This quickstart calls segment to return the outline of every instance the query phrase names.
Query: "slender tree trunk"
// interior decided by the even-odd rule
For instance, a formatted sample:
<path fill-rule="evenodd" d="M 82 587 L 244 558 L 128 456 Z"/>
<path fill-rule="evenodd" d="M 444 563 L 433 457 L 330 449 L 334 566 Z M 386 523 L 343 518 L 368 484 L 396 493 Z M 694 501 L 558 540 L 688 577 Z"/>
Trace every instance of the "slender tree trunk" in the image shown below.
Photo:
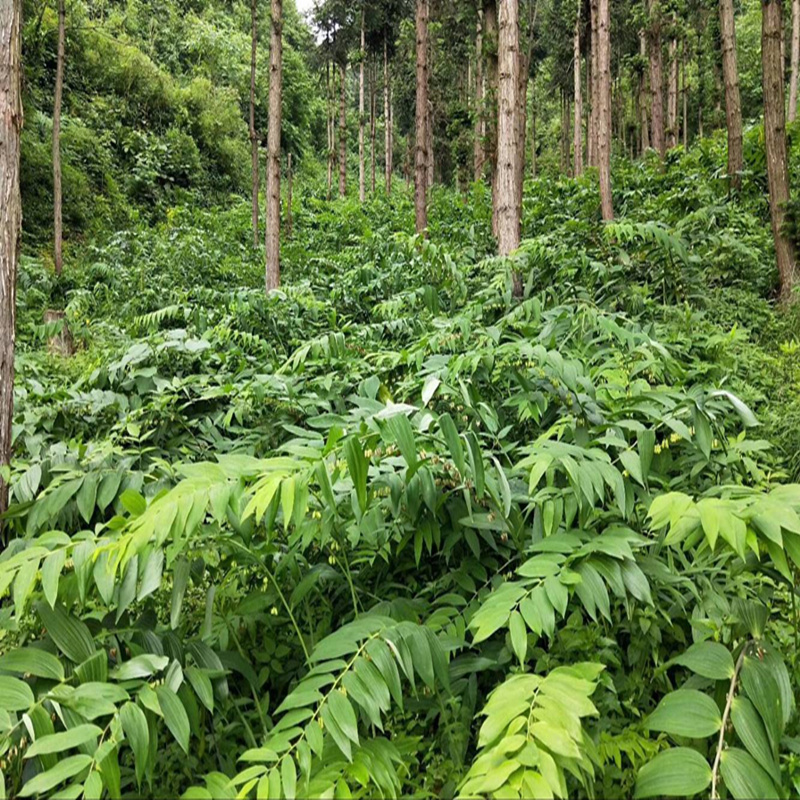
<path fill-rule="evenodd" d="M 682 129 L 683 145 L 685 150 L 688 146 L 688 94 L 687 71 L 687 45 L 685 37 L 683 43 L 682 68 L 682 101 L 683 123 Z"/>
<path fill-rule="evenodd" d="M 702 39 L 702 32 L 698 32 L 696 57 L 697 55 L 698 79 L 698 128 L 697 135 L 701 140 L 704 136 L 704 125 L 703 112 L 706 98 L 705 85 L 705 73 L 704 69 L 705 65 L 705 56 Z"/>
<path fill-rule="evenodd" d="M 362 8 L 360 39 L 359 91 L 359 199 L 362 204 L 366 201 L 366 173 L 365 150 L 365 59 L 366 55 L 365 34 L 365 15 Z"/>
<path fill-rule="evenodd" d="M 677 40 L 674 36 L 670 41 L 669 45 L 670 71 L 668 83 L 667 108 L 667 148 L 672 149 L 677 145 L 678 107 L 678 70 L 677 47 Z"/>
<path fill-rule="evenodd" d="M 416 0 L 416 92 L 415 163 L 415 221 L 417 233 L 424 233 L 427 228 L 428 155 L 427 151 L 428 139 L 427 129 L 429 116 L 428 97 L 428 0 Z"/>
<path fill-rule="evenodd" d="M 274 290 L 280 285 L 280 210 L 281 188 L 282 70 L 282 0 L 271 0 L 270 80 L 269 85 L 269 110 L 267 180 L 266 262 L 266 291 Z"/>
<path fill-rule="evenodd" d="M 392 122 L 390 102 L 390 76 L 388 54 L 388 43 L 385 35 L 384 42 L 384 110 L 385 144 L 384 163 L 385 171 L 385 189 L 388 196 L 391 192 L 392 172 Z"/>
<path fill-rule="evenodd" d="M 581 16 L 581 6 L 579 3 L 574 32 L 573 51 L 574 95 L 575 93 L 574 108 L 573 133 L 574 167 L 574 176 L 581 176 L 583 169 L 582 114 L 583 116 L 582 103 L 581 51 L 580 44 Z"/>
<path fill-rule="evenodd" d="M 375 65 L 373 61 L 370 71 L 370 136 L 371 158 L 371 192 L 374 197 L 376 188 L 376 116 L 377 112 L 376 105 L 376 84 Z"/>
<path fill-rule="evenodd" d="M 532 82 L 531 93 L 531 174 L 532 178 L 537 178 L 537 148 L 536 125 L 536 109 L 535 86 L 535 76 Z"/>
<path fill-rule="evenodd" d="M 800 76 L 800 0 L 792 0 L 792 22 L 791 45 L 791 72 L 788 117 L 790 122 L 794 121 L 797 113 L 798 91 L 798 79 Z"/>
<path fill-rule="evenodd" d="M 483 43 L 483 8 L 479 5 L 477 12 L 478 17 L 475 42 L 476 61 L 475 78 L 475 104 L 474 127 L 474 181 L 482 180 L 485 157 L 484 150 L 484 142 L 486 131 L 484 101 L 485 89 Z"/>
<path fill-rule="evenodd" d="M 54 100 L 52 146 L 53 174 L 54 226 L 54 262 L 56 275 L 61 275 L 63 264 L 62 190 L 61 151 L 60 142 L 61 117 L 65 52 L 65 5 L 64 0 L 58 0 L 58 32 L 57 61 Z"/>
<path fill-rule="evenodd" d="M 520 51 L 519 60 L 517 99 L 518 103 L 517 114 L 517 125 L 515 178 L 516 182 L 519 208 L 521 213 L 524 188 L 527 128 L 527 100 L 529 76 L 529 56 Z"/>
<path fill-rule="evenodd" d="M 647 74 L 643 66 L 639 78 L 639 103 L 640 125 L 640 143 L 641 153 L 644 155 L 650 146 L 650 139 L 648 119 L 648 104 L 647 81 Z M 644 64 L 644 59 L 647 53 L 645 32 L 643 30 L 639 32 L 640 54 Z"/>
<path fill-rule="evenodd" d="M 339 197 L 346 197 L 346 191 L 347 155 L 346 142 L 347 133 L 346 110 L 346 102 L 347 98 L 346 83 L 346 64 L 344 61 L 339 64 L 340 88 L 339 123 Z"/>
<path fill-rule="evenodd" d="M 484 0 L 484 46 L 486 54 L 486 77 L 488 98 L 485 104 L 486 110 L 486 127 L 485 150 L 492 190 L 492 225 L 493 235 L 497 236 L 497 188 L 498 128 L 498 13 L 497 0 Z"/>
<path fill-rule="evenodd" d="M 661 41 L 661 14 L 659 0 L 648 0 L 649 23 L 648 34 L 648 43 L 651 101 L 651 141 L 653 146 L 663 158 L 665 154 L 663 80 Z"/>
<path fill-rule="evenodd" d="M 20 137 L 23 121 L 23 110 L 21 96 L 21 0 L 0 0 L 0 514 L 8 508 L 8 484 L 4 481 L 2 469 L 10 464 L 12 447 L 12 435 L 16 306 L 16 279 L 20 242 L 22 212 L 20 190 Z"/>
<path fill-rule="evenodd" d="M 793 243 L 784 230 L 785 206 L 789 199 L 788 172 L 785 127 L 784 84 L 782 76 L 781 43 L 783 36 L 782 5 L 780 0 L 762 0 L 762 76 L 763 86 L 765 138 L 770 214 L 780 280 L 780 298 L 783 305 L 793 302 L 793 289 L 795 281 L 795 255 Z"/>
<path fill-rule="evenodd" d="M 733 0 L 720 0 L 719 6 L 722 47 L 722 64 L 724 77 L 728 147 L 728 175 L 731 186 L 738 190 L 741 186 L 741 172 L 743 165 L 742 120 L 737 62 Z"/>
<path fill-rule="evenodd" d="M 332 192 L 333 177 L 335 157 L 335 148 L 332 91 L 330 69 L 330 62 L 326 61 L 326 68 L 327 106 L 328 161 L 327 168 L 327 198 L 330 202 Z"/>
<path fill-rule="evenodd" d="M 518 72 L 519 66 L 519 11 L 518 0 L 499 0 L 498 66 L 499 70 L 498 95 L 498 136 L 496 212 L 497 218 L 498 250 L 501 256 L 507 256 L 520 245 L 520 209 L 516 183 L 516 160 L 518 126 L 516 118 L 518 111 L 517 95 L 519 84 Z M 516 293 L 522 288 L 515 286 Z"/>
<path fill-rule="evenodd" d="M 255 107 L 257 48 L 257 0 L 251 0 L 251 51 L 250 74 L 249 125 L 249 133 L 251 145 L 252 200 L 252 222 L 254 247 L 259 248 L 259 159 L 258 142 L 255 124 Z"/>
<path fill-rule="evenodd" d="M 588 88 L 590 108 L 589 115 L 589 141 L 587 148 L 589 155 L 589 166 L 598 166 L 598 90 L 597 86 L 599 69 L 598 63 L 597 20 L 597 0 L 590 0 L 589 4 L 590 16 L 590 22 L 589 29 L 590 33 L 591 69 Z"/>
<path fill-rule="evenodd" d="M 612 128 L 610 52 L 610 0 L 598 0 L 597 18 L 598 26 L 597 40 L 598 44 L 598 157 L 599 179 L 602 219 L 608 221 L 614 219 L 612 199 L 610 165 Z"/>
<path fill-rule="evenodd" d="M 292 237 L 293 227 L 293 157 L 291 151 L 287 155 L 287 190 L 286 213 L 286 238 L 289 239 Z"/>

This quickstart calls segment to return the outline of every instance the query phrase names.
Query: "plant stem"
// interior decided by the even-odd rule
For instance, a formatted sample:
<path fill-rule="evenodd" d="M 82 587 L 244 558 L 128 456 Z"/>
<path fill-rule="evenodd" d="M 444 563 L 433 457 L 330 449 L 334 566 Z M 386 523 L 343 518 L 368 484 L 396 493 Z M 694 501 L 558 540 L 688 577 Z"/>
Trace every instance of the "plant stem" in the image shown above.
<path fill-rule="evenodd" d="M 733 701 L 738 678 L 743 662 L 747 648 L 747 643 L 745 643 L 737 661 L 734 669 L 726 699 L 726 702 L 722 718 L 717 748 L 712 769 L 712 777 L 711 800 L 719 800 L 719 796 L 717 787 L 719 767 L 724 745 L 725 734 L 725 730 Z"/>

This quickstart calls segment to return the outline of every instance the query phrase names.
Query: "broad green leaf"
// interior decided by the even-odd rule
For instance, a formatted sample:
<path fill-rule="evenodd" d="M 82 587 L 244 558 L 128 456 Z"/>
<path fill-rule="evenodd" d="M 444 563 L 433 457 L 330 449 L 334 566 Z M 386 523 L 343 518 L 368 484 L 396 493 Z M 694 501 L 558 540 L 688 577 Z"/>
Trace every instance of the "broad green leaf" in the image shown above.
<path fill-rule="evenodd" d="M 190 574 L 190 564 L 188 560 L 184 558 L 180 558 L 173 564 L 173 589 L 171 599 L 170 622 L 170 627 L 174 630 L 177 628 L 180 618 L 181 609 Z"/>
<path fill-rule="evenodd" d="M 45 794 L 66 780 L 77 775 L 92 763 L 92 757 L 84 754 L 77 754 L 60 761 L 52 768 L 31 778 L 23 787 L 19 793 L 19 797 L 27 797 L 38 794 Z"/>
<path fill-rule="evenodd" d="M 711 698 L 699 691 L 681 689 L 666 695 L 646 721 L 647 727 L 651 730 L 663 731 L 669 734 L 694 738 L 704 738 L 718 733 L 721 725 L 721 716 L 718 706 Z"/>
<path fill-rule="evenodd" d="M 46 651 L 35 647 L 27 647 L 11 651 L 0 657 L 0 670 L 31 675 L 60 682 L 64 680 L 65 675 L 63 666 L 57 657 Z"/>
<path fill-rule="evenodd" d="M 133 752 L 137 782 L 140 786 L 148 764 L 149 748 L 149 730 L 146 717 L 142 709 L 132 702 L 127 702 L 120 710 L 119 715 L 123 730 Z"/>
<path fill-rule="evenodd" d="M 146 678 L 166 668 L 169 663 L 169 658 L 166 656 L 159 656 L 146 653 L 129 659 L 110 671 L 108 676 L 118 681 L 125 681 L 140 678 Z"/>
<path fill-rule="evenodd" d="M 30 746 L 25 753 L 25 758 L 29 758 L 43 754 L 58 753 L 71 748 L 78 747 L 87 742 L 97 739 L 104 732 L 98 726 L 91 724 L 83 724 L 62 732 L 52 734 L 38 738 Z"/>
<path fill-rule="evenodd" d="M 6 676 L 0 676 L 0 710 L 9 711 L 26 711 L 34 704 L 35 700 L 32 690 L 25 682 L 17 678 Z"/>
<path fill-rule="evenodd" d="M 720 773 L 727 789 L 732 797 L 736 800 L 750 800 L 755 797 L 761 800 L 778 800 L 780 795 L 770 777 L 750 754 L 738 748 L 728 748 L 722 752 L 720 764 Z"/>
<path fill-rule="evenodd" d="M 704 677 L 714 680 L 721 680 L 730 679 L 734 673 L 734 661 L 729 651 L 724 645 L 709 641 L 695 643 L 689 647 L 686 652 L 674 659 L 674 662 L 683 666 Z"/>
<path fill-rule="evenodd" d="M 692 796 L 705 791 L 711 783 L 712 777 L 711 768 L 703 756 L 695 750 L 683 746 L 662 751 L 640 769 L 637 777 L 634 796 L 637 800 L 653 797 L 683 797 Z"/>
<path fill-rule="evenodd" d="M 780 772 L 770 745 L 766 730 L 760 717 L 753 704 L 746 697 L 738 696 L 733 699 L 731 707 L 731 718 L 735 732 L 747 750 L 756 760 L 763 769 L 779 784 L 781 780 Z"/>
<path fill-rule="evenodd" d="M 190 724 L 186 710 L 177 694 L 171 689 L 163 685 L 157 687 L 155 691 L 164 716 L 165 723 L 183 750 L 188 754 L 190 731 Z"/>
<path fill-rule="evenodd" d="M 96 651 L 94 641 L 88 627 L 81 621 L 68 612 L 61 605 L 52 608 L 45 603 L 38 603 L 37 611 L 48 633 L 59 649 L 72 661 L 79 664 L 91 657 Z"/>
<path fill-rule="evenodd" d="M 509 628 L 513 650 L 519 661 L 521 666 L 524 666 L 527 653 L 527 629 L 520 612 L 515 610 L 511 613 L 509 621 Z"/>
<path fill-rule="evenodd" d="M 368 466 L 360 440 L 355 435 L 347 440 L 345 447 L 345 452 L 349 473 L 355 489 L 359 507 L 362 513 L 366 510 L 367 502 L 367 488 Z"/>

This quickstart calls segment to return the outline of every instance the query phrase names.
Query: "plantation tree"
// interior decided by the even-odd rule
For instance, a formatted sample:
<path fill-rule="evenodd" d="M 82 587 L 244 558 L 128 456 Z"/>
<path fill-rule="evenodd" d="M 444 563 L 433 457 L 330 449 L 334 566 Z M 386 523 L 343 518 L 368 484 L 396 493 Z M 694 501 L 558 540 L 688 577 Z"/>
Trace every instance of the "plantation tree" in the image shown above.
<path fill-rule="evenodd" d="M 583 171 L 583 151 L 582 132 L 583 116 L 582 93 L 581 60 L 581 11 L 582 1 L 578 1 L 574 34 L 573 48 L 574 96 L 573 145 L 574 155 L 574 173 L 576 177 L 581 175 Z"/>
<path fill-rule="evenodd" d="M 268 132 L 267 191 L 266 250 L 266 291 L 276 289 L 280 284 L 280 216 L 281 180 L 282 66 L 282 0 L 271 0 L 270 23 L 271 30 L 270 47 L 269 113 Z"/>
<path fill-rule="evenodd" d="M 365 65 L 366 59 L 365 10 L 362 5 L 361 16 L 360 33 L 359 72 L 359 138 L 358 142 L 359 150 L 359 200 L 363 204 L 366 198 L 366 174 L 365 151 Z"/>
<path fill-rule="evenodd" d="M 597 62 L 598 68 L 597 89 L 598 121 L 597 130 L 598 146 L 597 148 L 602 219 L 606 221 L 613 220 L 614 214 L 612 201 L 610 165 L 612 129 L 611 96 L 610 46 L 610 0 L 597 0 L 597 33 L 598 55 Z"/>
<path fill-rule="evenodd" d="M 780 277 L 780 299 L 783 304 L 794 302 L 795 264 L 795 255 L 793 242 L 784 229 L 786 204 L 789 199 L 789 191 L 785 120 L 782 41 L 783 35 L 782 0 L 762 0 L 762 34 L 761 39 L 765 142 L 770 214 L 777 264 Z"/>
<path fill-rule="evenodd" d="M 674 29 L 676 22 L 673 17 L 672 22 L 673 31 L 669 43 L 669 72 L 667 96 L 667 113 L 666 146 L 668 150 L 674 148 L 678 142 L 678 46 L 677 37 Z"/>
<path fill-rule="evenodd" d="M 14 386 L 14 369 L 16 306 L 16 279 L 22 216 L 20 189 L 20 137 L 23 119 L 21 92 L 21 0 L 0 0 L 0 514 L 8 508 L 8 468 L 11 459 Z"/>
<path fill-rule="evenodd" d="M 520 240 L 520 206 L 516 182 L 518 125 L 517 120 L 518 109 L 519 31 L 519 11 L 518 0 L 498 0 L 499 20 L 498 55 L 499 79 L 498 92 L 497 157 L 495 209 L 499 255 L 506 256 L 519 247 Z"/>
<path fill-rule="evenodd" d="M 650 125 L 651 145 L 663 158 L 665 149 L 662 54 L 661 45 L 661 12 L 659 0 L 647 0 L 649 21 L 647 41 L 649 62 L 649 70 L 651 93 Z"/>
<path fill-rule="evenodd" d="M 727 172 L 731 187 L 737 189 L 741 188 L 741 173 L 743 166 L 742 119 L 737 60 L 733 0 L 719 0 L 720 28 L 722 44 L 722 64 L 724 81 L 728 148 Z M 783 88 L 780 93 L 783 97 Z M 783 108 L 783 99 L 780 104 Z"/>
<path fill-rule="evenodd" d="M 52 139 L 54 227 L 54 263 L 56 275 L 61 275 L 63 265 L 62 189 L 61 150 L 60 135 L 65 53 L 65 0 L 57 0 L 58 21 L 56 75 L 55 82 Z"/>
<path fill-rule="evenodd" d="M 251 0 L 251 49 L 250 72 L 249 123 L 249 133 L 251 148 L 252 208 L 252 223 L 254 247 L 259 247 L 259 164 L 258 141 L 255 123 L 256 70 L 257 62 L 257 0 Z"/>
<path fill-rule="evenodd" d="M 484 152 L 484 141 L 486 133 L 486 128 L 484 112 L 485 89 L 483 43 L 483 13 L 482 0 L 477 0 L 477 19 L 475 39 L 475 88 L 474 111 L 474 144 L 473 167 L 473 178 L 476 182 L 482 178 L 485 157 Z"/>
<path fill-rule="evenodd" d="M 800 0 L 792 0 L 791 56 L 790 69 L 790 87 L 788 113 L 788 118 L 790 122 L 794 121 L 797 113 L 798 91 L 798 80 L 800 77 Z"/>
<path fill-rule="evenodd" d="M 416 66 L 415 152 L 415 223 L 417 233 L 423 233 L 427 228 L 428 154 L 427 150 L 428 142 L 427 130 L 428 120 L 428 90 L 429 86 L 428 63 L 428 21 L 429 9 L 428 0 L 416 0 L 415 40 Z"/>

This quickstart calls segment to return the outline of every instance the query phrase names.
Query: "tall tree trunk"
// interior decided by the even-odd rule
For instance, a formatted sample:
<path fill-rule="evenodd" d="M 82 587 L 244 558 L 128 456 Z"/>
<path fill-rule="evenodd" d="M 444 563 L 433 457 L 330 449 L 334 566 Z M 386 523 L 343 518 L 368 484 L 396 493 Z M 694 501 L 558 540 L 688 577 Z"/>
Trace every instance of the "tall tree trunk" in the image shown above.
<path fill-rule="evenodd" d="M 642 155 L 650 148 L 650 137 L 648 119 L 648 104 L 647 81 L 647 74 L 643 66 L 642 67 L 639 77 L 639 96 L 640 132 L 640 147 Z M 643 63 L 647 53 L 645 32 L 642 29 L 639 33 L 640 53 Z"/>
<path fill-rule="evenodd" d="M 720 0 L 719 6 L 722 47 L 722 63 L 724 78 L 728 148 L 728 173 L 730 185 L 737 190 L 741 187 L 741 171 L 743 167 L 742 122 L 737 62 L 733 0 Z M 783 88 L 780 94 L 783 98 Z M 782 68 L 780 75 L 782 80 Z"/>
<path fill-rule="evenodd" d="M 475 81 L 474 147 L 473 169 L 475 182 L 482 179 L 485 158 L 484 149 L 484 142 L 486 131 L 484 101 L 485 89 L 483 43 L 483 8 L 479 5 L 477 12 L 478 17 L 476 31 L 475 46 L 476 58 Z"/>
<path fill-rule="evenodd" d="M 537 178 L 537 148 L 536 125 L 536 108 L 535 85 L 535 76 L 532 82 L 531 93 L 531 174 L 532 178 Z"/>
<path fill-rule="evenodd" d="M 685 150 L 688 146 L 688 94 L 687 71 L 687 43 L 685 37 L 683 43 L 682 66 L 682 113 L 683 111 L 682 142 Z"/>
<path fill-rule="evenodd" d="M 793 289 L 795 281 L 795 255 L 793 243 L 784 230 L 785 206 L 789 199 L 789 191 L 785 125 L 784 87 L 781 59 L 781 41 L 783 37 L 782 4 L 780 0 L 762 0 L 762 71 L 766 157 L 771 222 L 780 279 L 780 298 L 782 303 L 787 304 L 793 301 Z"/>
<path fill-rule="evenodd" d="M 58 0 L 58 32 L 57 61 L 54 100 L 52 144 L 54 220 L 54 262 L 56 275 L 61 275 L 63 266 L 62 189 L 61 153 L 60 142 L 61 117 L 65 51 L 65 5 L 64 0 Z"/>
<path fill-rule="evenodd" d="M 257 52 L 257 0 L 251 0 L 251 51 L 250 74 L 249 125 L 249 134 L 251 145 L 252 197 L 252 222 L 254 247 L 259 248 L 259 163 L 258 142 L 255 124 L 255 104 Z"/>
<path fill-rule="evenodd" d="M 653 146 L 663 158 L 665 154 L 663 80 L 661 40 L 661 14 L 659 0 L 648 0 L 649 25 L 648 32 L 648 45 L 651 99 L 651 141 Z"/>
<path fill-rule="evenodd" d="M 375 64 L 373 60 L 370 71 L 370 136 L 371 158 L 371 192 L 374 197 L 376 189 L 376 115 L 377 111 L 376 106 L 376 85 Z"/>
<path fill-rule="evenodd" d="M 498 114 L 498 13 L 497 0 L 484 0 L 484 45 L 486 56 L 486 86 L 487 90 L 485 151 L 492 191 L 492 225 L 493 235 L 497 236 L 497 184 L 498 132 L 497 128 Z"/>
<path fill-rule="evenodd" d="M 800 0 L 792 0 L 792 22 L 791 45 L 791 72 L 789 102 L 788 117 L 790 122 L 794 121 L 797 113 L 798 91 L 798 81 L 800 70 Z"/>
<path fill-rule="evenodd" d="M 698 126 L 697 135 L 701 140 L 704 136 L 704 126 L 703 111 L 706 99 L 705 84 L 705 73 L 704 69 L 705 65 L 705 55 L 702 38 L 702 32 L 698 32 L 696 58 L 697 56 L 698 78 L 698 86 L 697 90 L 698 98 Z"/>
<path fill-rule="evenodd" d="M 498 126 L 496 214 L 497 218 L 498 252 L 502 256 L 506 256 L 519 247 L 520 240 L 520 207 L 516 185 L 517 145 L 518 124 L 516 118 L 518 111 L 517 95 L 519 84 L 518 72 L 519 66 L 519 11 L 518 0 L 499 0 L 498 66 L 499 70 L 498 93 Z M 518 294 L 521 287 L 514 286 Z"/>
<path fill-rule="evenodd" d="M 597 89 L 598 73 L 597 10 L 597 0 L 590 0 L 589 4 L 590 18 L 589 30 L 590 36 L 591 71 L 588 77 L 589 122 L 588 141 L 587 147 L 589 166 L 598 166 L 598 94 Z"/>
<path fill-rule="evenodd" d="M 280 286 L 280 210 L 281 188 L 282 70 L 282 0 L 271 0 L 270 76 L 269 87 L 267 185 L 266 256 L 266 286 L 267 292 Z"/>
<path fill-rule="evenodd" d="M 330 202 L 332 192 L 333 176 L 335 160 L 335 146 L 334 129 L 333 106 L 333 90 L 331 85 L 330 66 L 330 61 L 326 61 L 326 68 L 327 106 L 328 161 L 327 168 L 327 198 Z"/>
<path fill-rule="evenodd" d="M 362 8 L 360 39 L 359 91 L 359 199 L 362 204 L 366 201 L 366 173 L 365 150 L 365 61 L 366 57 L 365 34 L 365 14 Z"/>
<path fill-rule="evenodd" d="M 293 228 L 293 157 L 291 151 L 287 155 L 287 190 L 286 213 L 286 238 L 291 239 Z"/>
<path fill-rule="evenodd" d="M 673 36 L 670 40 L 669 46 L 670 70 L 668 84 L 667 107 L 667 141 L 666 145 L 668 149 L 672 149 L 677 145 L 678 107 L 678 70 L 677 47 L 677 39 Z"/>
<path fill-rule="evenodd" d="M 340 87 L 339 120 L 339 197 L 345 197 L 346 191 L 347 157 L 346 140 L 347 132 L 346 109 L 347 92 L 346 89 L 346 64 L 343 60 L 339 65 Z"/>
<path fill-rule="evenodd" d="M 425 130 L 426 136 L 426 146 L 425 148 L 427 160 L 426 181 L 427 188 L 430 189 L 434 185 L 435 167 L 434 138 L 434 127 L 433 104 L 429 96 L 428 105 L 428 113 Z M 430 62 L 429 64 L 429 77 L 430 75 Z"/>
<path fill-rule="evenodd" d="M 612 128 L 610 52 L 610 0 L 598 0 L 597 18 L 598 26 L 598 78 L 597 82 L 598 96 L 598 157 L 599 179 L 602 219 L 608 221 L 614 219 L 612 199 L 610 165 Z"/>
<path fill-rule="evenodd" d="M 527 117 L 527 101 L 530 57 L 520 50 L 519 59 L 517 96 L 517 124 L 515 177 L 519 208 L 521 214 L 524 186 L 526 151 Z"/>
<path fill-rule="evenodd" d="M 12 445 L 12 435 L 16 306 L 16 279 L 20 242 L 22 212 L 20 190 L 20 137 L 23 120 L 23 110 L 21 96 L 21 0 L 0 0 L 0 468 L 10 465 Z M 0 514 L 8 508 L 8 486 L 0 470 Z"/>
<path fill-rule="evenodd" d="M 575 176 L 581 176 L 583 169 L 582 114 L 583 116 L 582 103 L 581 52 L 580 43 L 581 17 L 581 6 L 579 2 L 576 18 L 573 41 L 573 53 L 574 91 L 575 97 L 573 129 L 574 171 Z"/>
<path fill-rule="evenodd" d="M 428 182 L 427 125 L 429 116 L 428 101 L 428 0 L 416 0 L 415 28 L 416 32 L 416 81 L 415 168 L 415 221 L 417 233 L 424 233 L 427 228 L 427 188 Z"/>
<path fill-rule="evenodd" d="M 384 111 L 385 141 L 384 162 L 385 160 L 385 188 L 387 195 L 391 193 L 392 166 L 392 122 L 390 100 L 390 76 L 388 54 L 388 43 L 386 35 L 384 37 Z"/>

